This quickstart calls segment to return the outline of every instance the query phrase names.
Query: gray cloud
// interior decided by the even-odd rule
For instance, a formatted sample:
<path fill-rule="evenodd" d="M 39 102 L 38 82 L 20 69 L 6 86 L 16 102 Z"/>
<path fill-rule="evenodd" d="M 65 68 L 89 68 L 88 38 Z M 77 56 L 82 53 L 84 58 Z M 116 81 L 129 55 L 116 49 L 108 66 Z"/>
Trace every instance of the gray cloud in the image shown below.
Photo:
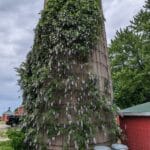
<path fill-rule="evenodd" d="M 33 41 L 34 34 L 33 30 L 38 22 L 39 17 L 39 13 L 43 7 L 43 0 L 0 0 L 0 16 L 1 20 L 0 25 L 0 114 L 3 112 L 7 105 L 13 107 L 20 104 L 22 101 L 17 102 L 19 94 L 20 96 L 19 88 L 17 85 L 17 77 L 14 68 L 20 66 L 21 62 L 25 60 L 26 55 L 31 48 Z M 137 11 L 141 8 L 144 3 L 144 0 L 103 0 L 104 11 L 106 20 L 106 27 L 107 31 L 108 43 L 114 35 L 117 29 L 124 26 L 128 25 L 130 19 L 132 19 L 133 15 L 137 13 Z"/>
<path fill-rule="evenodd" d="M 17 85 L 17 77 L 14 68 L 19 66 L 22 61 L 24 60 L 27 53 L 31 48 L 33 41 L 33 37 L 34 33 L 33 30 L 35 27 L 38 21 L 39 15 L 39 13 L 43 6 L 43 0 L 37 0 L 39 1 L 31 0 L 0 0 L 0 16 L 1 20 L 0 25 L 0 105 L 4 104 L 5 101 L 5 107 L 7 102 L 13 107 L 14 107 L 14 102 L 15 104 L 18 99 L 19 94 L 20 96 L 19 88 Z M 2 106 L 0 106 L 0 115 L 2 111 L 4 111 Z M 12 104 L 9 102 L 12 101 Z"/>
<path fill-rule="evenodd" d="M 110 41 L 114 36 L 116 32 L 116 30 L 120 30 L 119 29 L 124 27 L 128 25 L 129 25 L 130 20 L 132 20 L 134 15 L 136 15 L 139 10 L 141 9 L 144 4 L 145 0 L 101 0 L 103 1 L 104 15 L 105 13 L 106 23 L 106 27 L 108 43 L 110 43 Z"/>

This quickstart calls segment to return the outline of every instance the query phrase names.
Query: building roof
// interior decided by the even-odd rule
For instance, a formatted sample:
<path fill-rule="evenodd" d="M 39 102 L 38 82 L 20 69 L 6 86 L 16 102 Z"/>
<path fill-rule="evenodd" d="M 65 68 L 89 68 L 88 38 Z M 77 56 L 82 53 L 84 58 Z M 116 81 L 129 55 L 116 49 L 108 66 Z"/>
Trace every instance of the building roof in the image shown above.
<path fill-rule="evenodd" d="M 150 102 L 149 102 L 142 104 L 131 107 L 128 108 L 123 110 L 119 111 L 119 115 L 122 116 L 150 116 Z"/>
<path fill-rule="evenodd" d="M 13 115 L 13 113 L 10 109 L 9 107 L 8 110 L 5 112 L 3 113 L 6 115 L 10 115 L 8 116 Z"/>

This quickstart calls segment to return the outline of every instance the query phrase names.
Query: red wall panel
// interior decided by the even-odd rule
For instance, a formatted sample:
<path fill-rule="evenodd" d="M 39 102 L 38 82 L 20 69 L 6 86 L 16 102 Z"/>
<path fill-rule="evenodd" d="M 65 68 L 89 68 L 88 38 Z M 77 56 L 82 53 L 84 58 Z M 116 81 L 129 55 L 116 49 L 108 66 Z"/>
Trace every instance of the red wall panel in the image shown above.
<path fill-rule="evenodd" d="M 130 150 L 150 150 L 150 117 L 122 117 L 124 118 L 120 118 L 120 125 L 122 129 L 124 134 L 125 134 L 125 138 L 124 143 L 127 144 Z"/>

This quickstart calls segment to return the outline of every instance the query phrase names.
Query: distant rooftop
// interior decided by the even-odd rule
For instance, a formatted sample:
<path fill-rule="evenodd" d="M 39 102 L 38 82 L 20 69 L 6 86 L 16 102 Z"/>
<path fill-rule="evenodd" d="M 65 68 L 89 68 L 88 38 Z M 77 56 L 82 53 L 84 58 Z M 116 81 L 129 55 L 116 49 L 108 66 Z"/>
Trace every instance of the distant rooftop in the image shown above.
<path fill-rule="evenodd" d="M 13 113 L 10 108 L 10 106 L 6 112 L 4 112 L 4 114 L 9 115 L 13 115 Z"/>
<path fill-rule="evenodd" d="M 150 116 L 150 102 L 148 102 L 143 104 L 142 104 L 131 107 L 128 108 L 123 110 L 119 111 L 120 116 Z"/>

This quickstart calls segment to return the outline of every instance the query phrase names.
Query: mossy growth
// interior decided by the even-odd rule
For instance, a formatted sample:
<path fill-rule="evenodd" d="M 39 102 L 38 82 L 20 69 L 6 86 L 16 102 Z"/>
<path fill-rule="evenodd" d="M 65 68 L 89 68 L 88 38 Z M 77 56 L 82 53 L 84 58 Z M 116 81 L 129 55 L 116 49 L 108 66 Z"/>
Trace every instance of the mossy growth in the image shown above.
<path fill-rule="evenodd" d="M 100 8 L 99 0 L 48 0 L 44 10 L 42 11 L 40 20 L 35 31 L 35 38 L 33 47 L 27 56 L 26 60 L 18 70 L 20 77 L 19 83 L 23 92 L 23 102 L 25 107 L 26 115 L 23 122 L 23 128 L 26 137 L 24 141 L 29 149 L 45 150 L 60 136 L 64 136 L 64 149 L 68 147 L 71 143 L 75 149 L 86 150 L 95 140 L 95 133 L 99 130 L 104 130 L 108 127 L 115 130 L 115 124 L 112 119 L 108 120 L 102 114 L 111 113 L 113 108 L 107 104 L 105 98 L 99 94 L 99 91 L 96 84 L 98 78 L 89 70 L 89 59 L 99 40 L 101 33 L 103 18 Z"/>

